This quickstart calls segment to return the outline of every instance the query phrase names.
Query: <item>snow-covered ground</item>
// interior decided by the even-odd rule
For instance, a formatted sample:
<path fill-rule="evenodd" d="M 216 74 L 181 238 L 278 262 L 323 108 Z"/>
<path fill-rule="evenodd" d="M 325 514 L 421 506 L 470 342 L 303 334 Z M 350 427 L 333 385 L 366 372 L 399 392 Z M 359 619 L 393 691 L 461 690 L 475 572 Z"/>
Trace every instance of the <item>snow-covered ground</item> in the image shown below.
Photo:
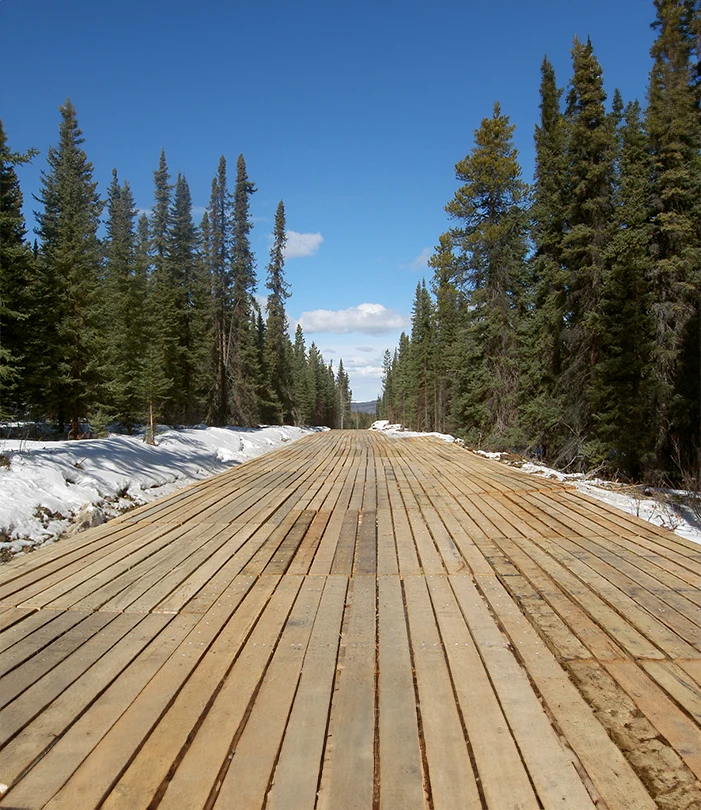
<path fill-rule="evenodd" d="M 400 424 L 393 424 L 386 420 L 377 420 L 371 425 L 369 429 L 374 431 L 381 432 L 386 435 L 406 438 L 431 436 L 450 443 L 457 443 L 462 444 L 462 440 L 456 438 L 451 435 L 434 432 L 420 432 L 410 431 L 406 429 Z"/>
<path fill-rule="evenodd" d="M 251 429 L 202 427 L 166 431 L 157 435 L 157 446 L 149 446 L 138 436 L 111 435 L 104 439 L 53 442 L 0 440 L 0 554 L 17 554 L 28 548 L 52 542 L 72 527 L 94 525 L 131 508 L 167 494 L 181 487 L 225 470 L 244 461 L 261 455 L 320 429 L 283 426 Z"/>
<path fill-rule="evenodd" d="M 622 486 L 597 478 L 588 478 L 583 474 L 566 474 L 544 465 L 520 460 L 515 462 L 509 453 L 491 453 L 477 450 L 473 452 L 483 457 L 505 462 L 519 468 L 522 472 L 571 483 L 577 490 L 663 528 L 670 529 L 679 535 L 701 544 L 701 523 L 689 506 L 683 503 L 688 500 L 688 493 L 668 490 L 652 490 L 629 486 Z M 395 437 L 435 436 L 447 442 L 462 442 L 451 435 L 435 433 L 419 433 L 406 430 L 399 424 L 391 424 L 387 419 L 374 422 L 370 429 Z"/>

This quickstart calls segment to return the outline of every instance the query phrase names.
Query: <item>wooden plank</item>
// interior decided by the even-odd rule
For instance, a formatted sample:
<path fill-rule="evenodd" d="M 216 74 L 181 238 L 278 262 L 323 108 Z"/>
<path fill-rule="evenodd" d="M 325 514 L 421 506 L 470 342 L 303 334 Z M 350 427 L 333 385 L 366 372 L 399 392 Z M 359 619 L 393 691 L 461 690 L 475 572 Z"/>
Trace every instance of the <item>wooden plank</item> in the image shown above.
<path fill-rule="evenodd" d="M 162 632 L 127 668 L 82 716 L 63 718 L 63 722 L 74 722 L 62 735 L 46 741 L 51 746 L 11 791 L 5 802 L 0 802 L 0 806 L 34 808 L 44 807 L 69 780 L 88 755 L 99 743 L 118 719 L 136 698 L 191 630 L 198 617 L 194 616 L 176 616 L 168 623 L 166 632 Z M 12 786 L 12 774 L 20 774 L 30 763 L 38 739 L 40 743 L 45 728 L 47 736 L 54 734 L 50 721 L 53 715 L 51 708 L 46 724 L 41 716 L 21 733 L 2 752 L 3 767 L 7 755 L 8 781 Z M 108 770 L 104 761 L 103 770 Z M 38 737 L 33 737 L 36 729 Z"/>
<path fill-rule="evenodd" d="M 459 713 L 455 702 L 450 675 L 436 626 L 432 607 L 425 580 L 421 577 L 409 577 L 404 580 L 405 596 L 423 737 L 426 755 L 431 802 L 434 810 L 447 810 L 457 807 L 476 810 L 482 807 L 472 764 Z"/>
<path fill-rule="evenodd" d="M 81 806 L 96 806 L 105 798 L 118 778 L 125 772 L 138 751 L 142 763 L 151 751 L 154 755 L 154 770 L 146 773 L 150 780 L 158 775 L 156 790 L 163 779 L 156 766 L 164 767 L 166 774 L 173 761 L 170 757 L 173 748 L 178 752 L 195 725 L 189 718 L 199 718 L 211 695 L 211 691 L 202 691 L 202 682 L 212 683 L 221 673 L 225 674 L 231 663 L 230 652 L 232 645 L 241 644 L 274 590 L 276 583 L 275 578 L 269 577 L 249 591 L 244 601 L 238 593 L 235 613 L 226 604 L 202 618 L 183 642 L 82 762 L 69 781 L 52 799 L 46 807 L 72 810 Z M 173 736 L 168 738 L 163 750 L 154 752 L 152 746 L 141 748 L 145 740 L 153 741 L 153 730 L 171 727 Z M 167 711 L 173 725 L 164 725 L 162 718 Z M 179 697 L 183 711 L 174 708 Z M 109 769 L 105 769 L 105 762 L 111 763 Z"/>
<path fill-rule="evenodd" d="M 485 632 L 483 643 L 492 645 L 495 663 L 500 660 L 505 666 L 491 671 L 496 685 L 499 681 L 503 686 L 500 696 L 506 715 L 510 717 L 507 705 L 533 693 L 524 688 L 516 689 L 517 680 L 509 679 L 510 672 L 520 672 L 517 679 L 522 680 L 525 675 L 532 680 L 586 773 L 610 810 L 655 810 L 655 804 L 621 752 L 612 741 L 606 731 L 558 663 L 530 625 L 514 607 L 504 589 L 495 577 L 480 579 L 481 589 L 490 606 L 508 634 L 513 649 L 517 651 L 526 670 L 515 670 L 512 656 L 504 643 L 499 644 L 499 634 L 483 603 L 467 578 L 451 578 L 451 584 L 467 618 L 471 631 L 479 645 L 480 640 L 468 611 L 472 605 L 481 615 L 480 626 Z M 545 714 L 531 725 L 527 724 L 523 732 L 538 740 L 537 750 L 524 739 L 521 750 L 527 765 L 540 771 L 555 791 L 571 779 L 576 786 L 580 778 L 573 777 L 571 764 L 548 771 L 545 746 L 553 737 L 539 729 Z M 579 796 L 584 807 L 590 806 L 592 799 L 578 788 L 576 792 L 565 786 L 563 795 Z M 561 806 L 569 808 L 573 799 L 568 797 Z M 551 756 L 557 757 L 557 748 L 553 745 Z M 539 782 L 533 777 L 541 799 Z M 537 707 L 533 706 L 534 718 L 538 718 Z M 563 782 L 559 782 L 557 774 L 562 774 Z M 567 758 L 567 753 L 561 749 L 561 754 Z"/>
<path fill-rule="evenodd" d="M 374 578 L 362 577 L 353 581 L 349 591 L 342 635 L 337 687 L 333 698 L 318 801 L 318 810 L 365 810 L 373 806 L 375 747 L 376 585 Z"/>
<path fill-rule="evenodd" d="M 522 810 L 536 810 L 540 807 L 521 757 L 486 670 L 448 581 L 445 577 L 435 577 L 428 580 L 430 594 L 450 668 L 458 701 L 472 749 L 481 785 L 488 807 L 501 808 L 518 808 Z"/>
<path fill-rule="evenodd" d="M 339 646 L 348 580 L 339 576 L 326 579 L 323 596 L 305 658 L 300 682 L 283 741 L 268 800 L 267 810 L 306 810 L 315 805 L 319 781 Z M 182 807 L 175 791 L 175 808 Z"/>
<path fill-rule="evenodd" d="M 591 810 L 594 804 L 583 783 L 559 742 L 558 737 L 529 683 L 528 674 L 518 663 L 490 614 L 483 599 L 468 577 L 453 577 L 450 581 L 454 592 L 499 698 L 503 710 L 532 779 L 539 798 L 545 808 L 579 808 Z M 560 670 L 561 680 L 567 681 L 567 675 Z M 532 746 L 532 739 L 538 739 L 537 749 Z"/>
<path fill-rule="evenodd" d="M 379 806 L 385 810 L 401 810 L 427 808 L 428 803 L 424 788 L 424 776 L 418 723 L 416 698 L 401 584 L 399 577 L 380 577 L 378 584 L 379 660 L 378 730 L 380 775 L 379 782 Z"/>

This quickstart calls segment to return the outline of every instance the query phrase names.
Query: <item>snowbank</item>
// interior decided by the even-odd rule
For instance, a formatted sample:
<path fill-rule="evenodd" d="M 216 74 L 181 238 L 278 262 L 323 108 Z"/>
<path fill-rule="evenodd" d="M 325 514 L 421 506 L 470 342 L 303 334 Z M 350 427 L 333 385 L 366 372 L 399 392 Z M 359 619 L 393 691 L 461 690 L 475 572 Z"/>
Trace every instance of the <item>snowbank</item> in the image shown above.
<path fill-rule="evenodd" d="M 128 509 L 155 499 L 193 482 L 226 470 L 237 464 L 265 453 L 320 429 L 283 426 L 251 429 L 202 427 L 167 431 L 158 435 L 157 446 L 149 446 L 138 436 L 113 435 L 104 439 L 52 442 L 0 440 L 0 553 L 15 554 L 26 548 L 52 542 L 75 523 L 77 516 L 84 525 L 95 525 Z"/>
<path fill-rule="evenodd" d="M 386 435 L 408 438 L 415 437 L 423 437 L 432 436 L 449 443 L 458 443 L 462 444 L 462 440 L 456 438 L 448 434 L 443 434 L 435 432 L 416 432 L 407 430 L 400 424 L 392 424 L 387 420 L 377 420 L 370 426 L 369 430 L 381 432 Z"/>

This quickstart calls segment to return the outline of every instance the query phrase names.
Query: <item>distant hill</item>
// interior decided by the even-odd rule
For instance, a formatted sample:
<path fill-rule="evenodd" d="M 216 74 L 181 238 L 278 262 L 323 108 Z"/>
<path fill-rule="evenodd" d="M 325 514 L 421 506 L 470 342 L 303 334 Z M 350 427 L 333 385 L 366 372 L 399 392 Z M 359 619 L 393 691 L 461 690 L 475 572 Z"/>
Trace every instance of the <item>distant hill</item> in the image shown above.
<path fill-rule="evenodd" d="M 351 402 L 351 409 L 353 412 L 362 413 L 374 414 L 376 410 L 376 400 L 361 402 Z"/>

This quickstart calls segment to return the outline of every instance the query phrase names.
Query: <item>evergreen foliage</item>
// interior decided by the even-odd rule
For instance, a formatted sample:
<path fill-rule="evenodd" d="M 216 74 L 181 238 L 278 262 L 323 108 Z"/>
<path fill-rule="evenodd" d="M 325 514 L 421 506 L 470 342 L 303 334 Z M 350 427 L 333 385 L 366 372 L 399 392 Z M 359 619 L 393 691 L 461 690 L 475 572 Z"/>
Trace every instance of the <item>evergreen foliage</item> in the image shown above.
<path fill-rule="evenodd" d="M 30 150 L 23 154 L 12 152 L 9 147 L 3 125 L 0 119 L 0 418 L 23 410 L 25 394 L 23 379 L 25 346 L 28 338 L 26 325 L 30 303 L 27 296 L 32 274 L 33 260 L 31 249 L 26 240 L 26 230 L 22 209 L 23 199 L 15 167 L 28 162 L 36 155 L 36 150 Z"/>
<path fill-rule="evenodd" d="M 71 435 L 79 435 L 80 421 L 95 405 L 99 379 L 100 335 L 101 249 L 97 234 L 102 206 L 93 177 L 93 168 L 81 146 L 84 141 L 72 103 L 68 100 L 60 109 L 62 119 L 58 146 L 48 149 L 48 170 L 42 173 L 42 190 L 39 198 L 44 210 L 37 212 L 38 232 L 41 240 L 34 291 L 33 334 L 33 368 L 36 390 L 42 389 L 44 409 L 62 427 L 67 419 L 71 424 Z"/>

